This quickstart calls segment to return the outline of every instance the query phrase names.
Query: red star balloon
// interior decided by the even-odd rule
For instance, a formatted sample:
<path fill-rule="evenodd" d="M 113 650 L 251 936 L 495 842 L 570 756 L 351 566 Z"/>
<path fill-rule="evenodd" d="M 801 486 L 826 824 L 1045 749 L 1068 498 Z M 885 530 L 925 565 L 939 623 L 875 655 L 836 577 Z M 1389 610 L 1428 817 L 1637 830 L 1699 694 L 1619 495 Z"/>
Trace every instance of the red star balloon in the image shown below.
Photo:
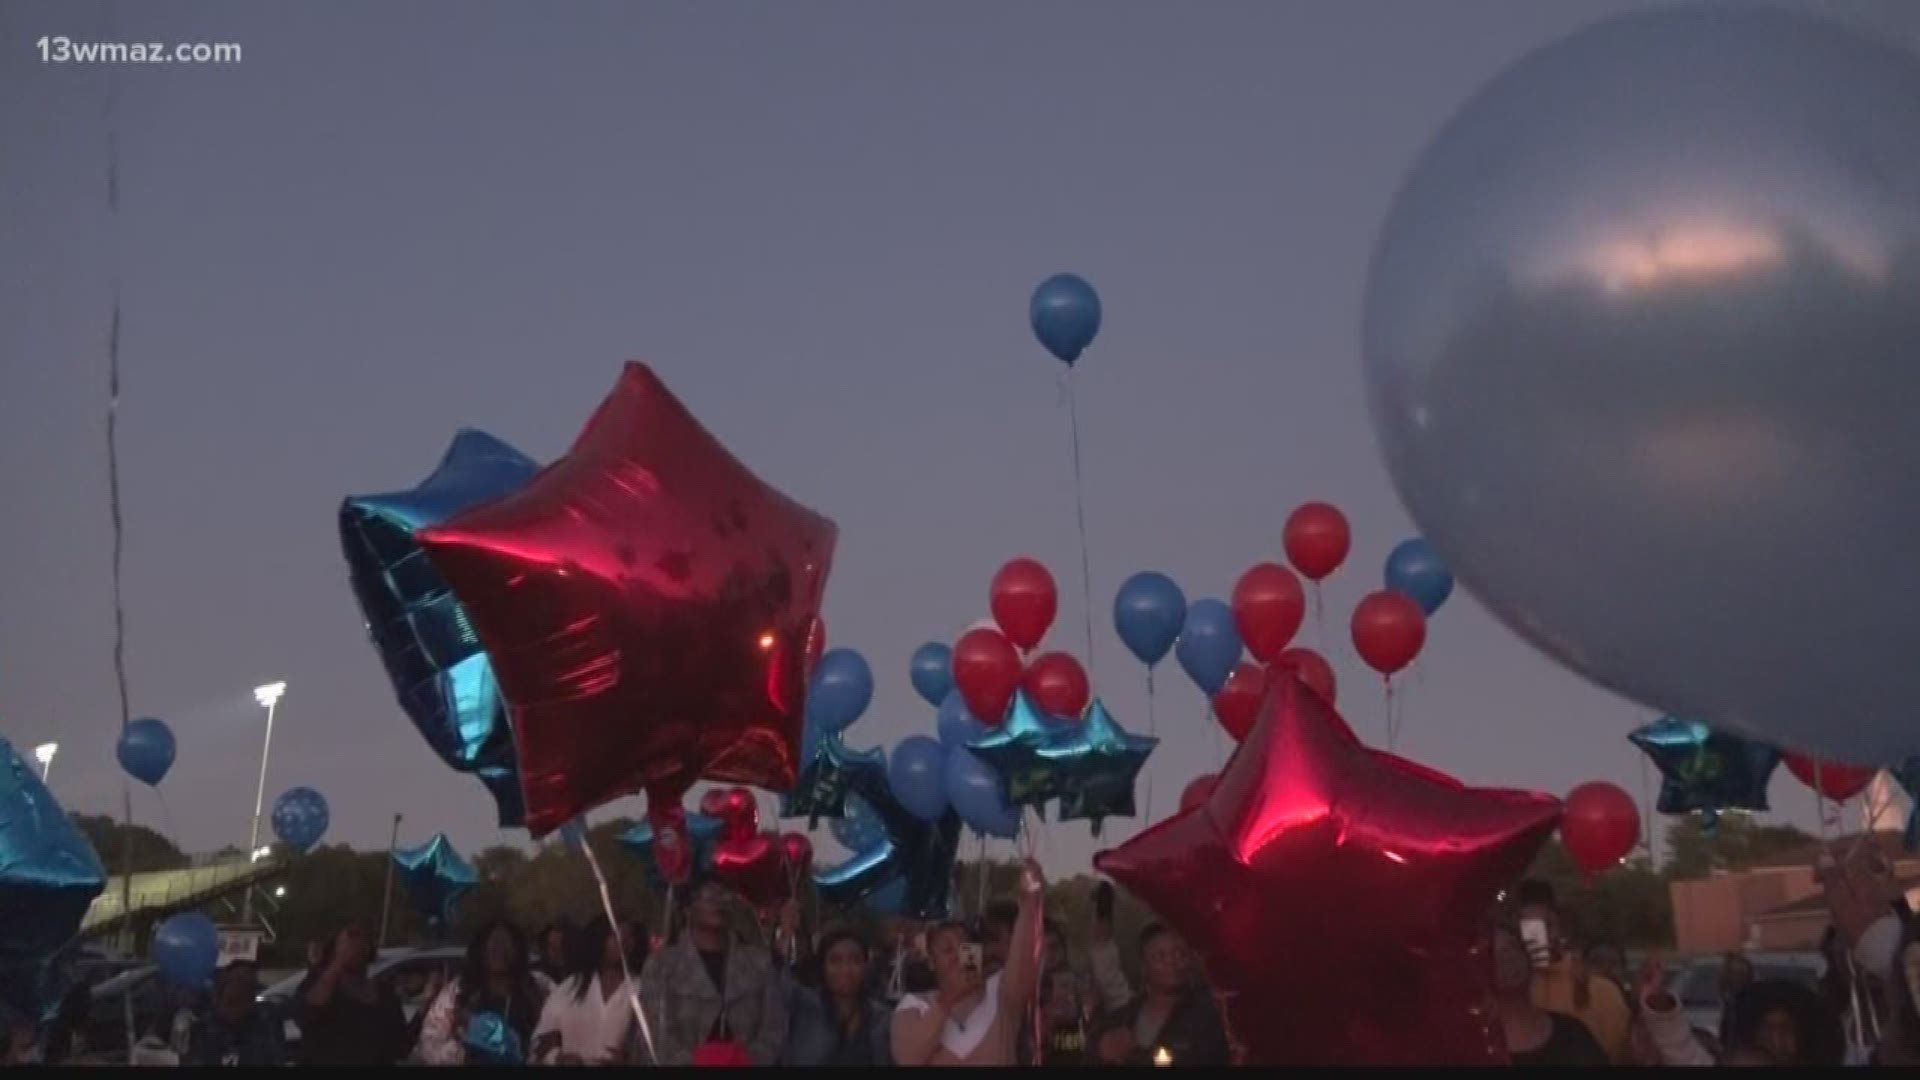
<path fill-rule="evenodd" d="M 1279 679 L 1250 735 L 1232 757 L 1209 798 L 1096 859 L 1096 867 L 1130 888 L 1200 951 L 1243 1063 L 1265 1065 L 1477 1065 L 1505 1060 L 1503 1040 L 1492 1009 L 1491 964 L 1481 945 L 1489 912 L 1500 890 L 1519 875 L 1557 824 L 1559 803 L 1546 795 L 1469 788 L 1428 768 L 1363 746 L 1326 702 L 1293 679 Z"/>
<path fill-rule="evenodd" d="M 806 667 L 838 530 L 832 523 L 758 480 L 700 425 L 647 367 L 632 362 L 567 454 L 517 491 L 420 533 L 420 542 L 473 621 L 507 700 L 527 802 L 527 826 L 536 838 L 611 798 L 645 789 L 651 802 L 675 804 L 698 778 L 781 789 L 793 786 L 802 722 Z"/>

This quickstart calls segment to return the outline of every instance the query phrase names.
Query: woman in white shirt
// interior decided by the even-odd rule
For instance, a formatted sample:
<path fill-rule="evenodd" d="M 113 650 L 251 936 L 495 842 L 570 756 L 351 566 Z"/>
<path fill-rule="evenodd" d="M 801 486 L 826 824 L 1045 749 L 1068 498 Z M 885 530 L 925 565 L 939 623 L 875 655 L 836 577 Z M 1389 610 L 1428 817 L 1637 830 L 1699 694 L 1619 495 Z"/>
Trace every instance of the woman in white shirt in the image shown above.
<path fill-rule="evenodd" d="M 643 927 L 624 919 L 617 937 L 602 917 L 579 932 L 573 946 L 568 978 L 548 997 L 533 1037 L 532 1061 L 538 1064 L 579 1065 L 616 1065 L 628 1063 L 635 1025 L 631 996 L 638 990 L 638 979 L 648 952 L 649 938 Z M 627 952 L 623 968 L 621 950 L 623 943 Z"/>

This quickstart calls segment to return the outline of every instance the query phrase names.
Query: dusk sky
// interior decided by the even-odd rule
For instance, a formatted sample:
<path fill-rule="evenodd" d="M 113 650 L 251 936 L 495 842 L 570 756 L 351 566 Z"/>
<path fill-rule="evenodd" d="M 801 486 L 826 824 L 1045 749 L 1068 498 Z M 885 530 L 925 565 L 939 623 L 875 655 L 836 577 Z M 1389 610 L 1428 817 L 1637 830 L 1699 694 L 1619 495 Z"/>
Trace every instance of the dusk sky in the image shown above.
<path fill-rule="evenodd" d="M 1077 369 L 1097 639 L 1094 688 L 1126 727 L 1148 729 L 1143 673 L 1112 632 L 1113 591 L 1136 569 L 1166 570 L 1194 597 L 1225 596 L 1248 564 L 1280 557 L 1281 523 L 1300 501 L 1334 501 L 1354 524 L 1354 554 L 1325 590 L 1324 636 L 1310 613 L 1302 643 L 1328 646 L 1346 716 L 1365 738 L 1384 736 L 1381 684 L 1353 655 L 1345 620 L 1411 526 L 1387 478 L 1367 419 L 1357 344 L 1367 258 L 1396 185 L 1424 143 L 1477 86 L 1528 50 L 1637 3 L 1626 0 L 852 2 L 121 4 L 110 29 L 101 4 L 0 1 L 0 729 L 20 749 L 58 739 L 51 786 L 70 810 L 120 812 L 105 432 L 108 328 L 116 273 L 124 292 L 120 433 L 128 671 L 134 713 L 167 719 L 181 749 L 160 793 L 136 792 L 135 817 L 198 852 L 246 840 L 264 727 L 250 687 L 285 678 L 266 793 L 310 784 L 332 803 L 331 841 L 384 847 L 393 814 L 404 813 L 403 843 L 445 831 L 467 852 L 504 839 L 480 783 L 442 767 L 396 706 L 347 584 L 334 518 L 343 495 L 410 487 L 433 467 L 457 427 L 479 426 L 547 462 L 564 451 L 629 358 L 644 359 L 744 463 L 841 527 L 825 613 L 830 640 L 866 654 L 880 687 L 849 745 L 888 745 L 934 725 L 906 678 L 910 653 L 986 615 L 989 577 L 1010 556 L 1033 555 L 1054 569 L 1062 602 L 1051 645 L 1082 652 L 1084 611 L 1061 372 L 1026 327 L 1030 289 L 1059 269 L 1083 273 L 1103 294 L 1106 326 Z M 1459 593 L 1434 621 L 1418 673 L 1406 681 L 1401 752 L 1471 782 L 1561 793 L 1591 778 L 1643 792 L 1640 759 L 1623 737 L 1654 714 L 1562 671 Z M 1225 754 L 1199 694 L 1171 662 L 1159 672 L 1153 816 Z M 36 41 L 237 42 L 239 63 L 112 66 L 42 63 Z M 1920 44 L 1920 4 L 1865 1 L 1819 5 Z M 1040 849 L 1057 872 L 1082 869 L 1097 844 L 1073 822 L 1050 826 Z M 119 216 L 106 201 L 107 100 L 119 82 Z M 1785 818 L 1811 826 L 1813 797 L 1782 771 L 1772 793 Z M 1112 821 L 1104 842 L 1123 840 L 1142 822 Z"/>

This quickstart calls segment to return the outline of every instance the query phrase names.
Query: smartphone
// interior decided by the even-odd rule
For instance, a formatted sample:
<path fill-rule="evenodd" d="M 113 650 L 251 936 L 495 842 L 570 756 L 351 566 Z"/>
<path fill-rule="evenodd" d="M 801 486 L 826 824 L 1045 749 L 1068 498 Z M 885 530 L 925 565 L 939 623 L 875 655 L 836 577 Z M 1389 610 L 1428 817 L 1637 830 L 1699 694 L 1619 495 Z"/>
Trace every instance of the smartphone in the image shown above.
<path fill-rule="evenodd" d="M 960 945 L 960 957 L 963 968 L 977 974 L 982 971 L 983 963 L 983 949 L 980 944 L 968 942 Z"/>
<path fill-rule="evenodd" d="M 1551 951 L 1551 944 L 1548 926 L 1544 919 L 1522 919 L 1519 925 L 1520 935 L 1534 966 L 1544 968 L 1550 963 Z"/>

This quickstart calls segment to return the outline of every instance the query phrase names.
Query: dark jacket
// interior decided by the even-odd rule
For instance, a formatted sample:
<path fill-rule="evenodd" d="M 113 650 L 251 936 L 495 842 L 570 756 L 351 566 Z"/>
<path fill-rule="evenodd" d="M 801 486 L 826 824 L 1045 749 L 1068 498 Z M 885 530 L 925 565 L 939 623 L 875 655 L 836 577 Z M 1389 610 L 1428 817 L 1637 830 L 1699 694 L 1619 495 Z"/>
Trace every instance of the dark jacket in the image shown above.
<path fill-rule="evenodd" d="M 1230 1049 L 1223 1025 L 1210 991 L 1200 986 L 1188 991 L 1171 1012 L 1151 1045 L 1137 1046 L 1126 1065 L 1151 1067 L 1156 1050 L 1165 1049 L 1176 1066 L 1224 1067 L 1230 1064 Z M 1137 995 L 1128 1005 L 1109 1014 L 1100 1026 L 1100 1034 L 1118 1028 L 1132 1032 L 1145 1001 L 1144 995 Z M 1089 1056 L 1097 1059 L 1098 1035 L 1091 1046 L 1096 1053 Z"/>
<path fill-rule="evenodd" d="M 281 1021 L 264 1009 L 255 1007 L 237 1021 L 229 1021 L 215 1014 L 198 1020 L 193 1026 L 187 1050 L 180 1063 L 186 1066 L 280 1067 L 288 1063 L 281 1032 Z"/>
<path fill-rule="evenodd" d="M 788 1035 L 779 1060 L 780 1065 L 810 1067 L 860 1064 L 885 1067 L 891 1065 L 890 1012 L 877 1001 L 867 1000 L 861 1029 L 854 1037 L 865 1045 L 844 1046 L 837 1019 L 822 990 L 794 985 L 789 996 Z"/>

